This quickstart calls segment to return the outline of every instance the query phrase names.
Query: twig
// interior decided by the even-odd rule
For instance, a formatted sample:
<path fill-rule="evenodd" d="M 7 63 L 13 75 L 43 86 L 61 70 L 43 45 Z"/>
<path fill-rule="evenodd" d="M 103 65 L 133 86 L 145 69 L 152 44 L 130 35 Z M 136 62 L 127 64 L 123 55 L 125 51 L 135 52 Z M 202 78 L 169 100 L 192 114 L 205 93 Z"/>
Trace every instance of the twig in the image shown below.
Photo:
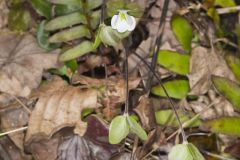
<path fill-rule="evenodd" d="M 236 11 L 239 11 L 240 10 L 240 6 L 235 6 L 233 7 L 219 8 L 217 10 L 218 15 L 219 14 L 223 14 L 232 13 Z"/>
<path fill-rule="evenodd" d="M 30 115 L 31 111 L 20 99 L 13 95 L 7 94 L 13 97 L 26 111 L 27 111 Z"/>
<path fill-rule="evenodd" d="M 23 127 L 16 129 L 2 133 L 1 132 L 0 137 L 3 136 L 13 133 L 14 133 L 26 130 L 28 127 Z"/>
<path fill-rule="evenodd" d="M 238 160 L 234 158 L 232 158 L 224 157 L 218 154 L 211 153 L 207 151 L 203 151 L 205 154 L 206 152 L 206 154 L 221 160 Z"/>

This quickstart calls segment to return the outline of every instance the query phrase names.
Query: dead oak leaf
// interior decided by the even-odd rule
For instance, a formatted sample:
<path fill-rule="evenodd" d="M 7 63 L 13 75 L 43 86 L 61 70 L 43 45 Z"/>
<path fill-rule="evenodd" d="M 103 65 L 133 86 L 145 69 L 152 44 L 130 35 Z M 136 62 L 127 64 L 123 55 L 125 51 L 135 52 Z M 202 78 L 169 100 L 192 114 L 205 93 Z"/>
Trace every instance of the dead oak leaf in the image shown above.
<path fill-rule="evenodd" d="M 27 97 L 30 93 L 32 89 L 37 88 L 41 80 L 43 70 L 46 69 L 52 68 L 57 66 L 57 62 L 59 50 L 52 51 L 51 53 L 46 54 L 44 50 L 39 47 L 35 39 L 32 35 L 28 34 L 20 36 L 13 34 L 1 33 L 0 36 L 0 91 L 6 93 L 17 96 L 23 97 Z"/>
<path fill-rule="evenodd" d="M 192 52 L 190 62 L 190 73 L 188 76 L 191 89 L 190 93 L 189 94 L 197 95 L 201 95 L 206 93 L 209 89 L 212 83 L 211 82 L 211 75 L 216 75 L 229 78 L 229 79 L 234 80 L 235 80 L 233 73 L 231 72 L 222 56 L 218 53 L 217 54 L 217 50 L 212 50 L 202 47 L 197 47 L 192 50 Z"/>
<path fill-rule="evenodd" d="M 57 131 L 65 127 L 75 127 L 75 133 L 81 136 L 85 133 L 87 127 L 87 123 L 83 122 L 81 119 L 81 113 L 83 109 L 90 108 L 96 108 L 100 105 L 97 104 L 98 96 L 98 91 L 95 89 L 81 89 L 77 87 L 70 86 L 65 84 L 61 86 L 56 86 L 56 90 L 50 90 L 50 92 L 46 90 L 46 93 L 39 97 L 39 99 L 35 107 L 30 116 L 28 128 L 25 140 L 26 144 L 28 144 L 36 137 L 50 137 Z M 62 83 L 57 83 L 60 84 Z"/>

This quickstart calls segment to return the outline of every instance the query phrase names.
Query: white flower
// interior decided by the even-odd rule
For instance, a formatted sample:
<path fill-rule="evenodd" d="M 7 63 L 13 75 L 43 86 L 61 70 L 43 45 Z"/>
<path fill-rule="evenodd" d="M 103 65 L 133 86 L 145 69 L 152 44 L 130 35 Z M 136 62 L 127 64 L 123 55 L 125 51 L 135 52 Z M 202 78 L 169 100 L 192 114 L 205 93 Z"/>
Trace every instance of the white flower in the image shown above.
<path fill-rule="evenodd" d="M 111 24 L 112 28 L 117 30 L 118 32 L 122 33 L 128 31 L 132 31 L 134 30 L 136 25 L 136 21 L 134 17 L 127 14 L 128 11 L 126 10 L 119 10 L 119 14 L 118 15 L 114 15 L 111 20 Z"/>

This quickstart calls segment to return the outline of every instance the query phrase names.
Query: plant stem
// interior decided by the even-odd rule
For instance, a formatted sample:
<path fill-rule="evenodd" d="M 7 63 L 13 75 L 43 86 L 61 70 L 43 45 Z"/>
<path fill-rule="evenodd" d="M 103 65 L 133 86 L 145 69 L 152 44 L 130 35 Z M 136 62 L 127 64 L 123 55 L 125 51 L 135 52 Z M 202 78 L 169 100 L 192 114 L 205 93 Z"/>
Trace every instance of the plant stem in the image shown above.
<path fill-rule="evenodd" d="M 129 86 L 128 79 L 129 79 L 128 72 L 128 47 L 125 46 L 127 45 L 124 45 L 125 55 L 124 59 L 125 58 L 124 64 L 125 72 L 125 82 L 126 92 L 126 96 L 125 107 L 124 114 L 128 114 L 129 110 Z"/>
<path fill-rule="evenodd" d="M 165 25 L 165 21 L 167 14 L 169 3 L 170 0 L 165 0 L 164 3 L 162 14 L 160 18 L 159 29 L 157 35 L 159 35 L 156 40 L 155 44 L 154 53 L 152 58 L 151 67 L 152 70 L 155 70 L 156 66 L 157 58 L 158 51 L 160 50 L 160 46 L 162 38 L 164 26 Z M 149 74 L 149 76 L 146 87 L 147 91 L 151 90 L 150 89 L 153 77 L 153 75 L 150 71 Z M 160 36 L 159 34 L 160 32 Z"/>
<path fill-rule="evenodd" d="M 104 23 L 105 15 L 106 1 L 107 0 L 103 0 L 101 8 L 101 13 L 100 24 Z"/>
<path fill-rule="evenodd" d="M 180 120 L 180 118 L 177 112 L 177 110 L 172 100 L 167 92 L 167 91 L 163 85 L 161 78 L 159 78 L 159 77 L 151 67 L 140 55 L 135 52 L 134 51 L 134 55 L 136 55 L 148 68 L 153 75 L 158 81 L 159 84 L 163 90 L 169 101 L 173 110 L 175 115 L 178 122 L 182 137 L 183 141 L 183 142 L 187 142 L 187 140 L 185 132 L 183 128 L 183 126 Z"/>

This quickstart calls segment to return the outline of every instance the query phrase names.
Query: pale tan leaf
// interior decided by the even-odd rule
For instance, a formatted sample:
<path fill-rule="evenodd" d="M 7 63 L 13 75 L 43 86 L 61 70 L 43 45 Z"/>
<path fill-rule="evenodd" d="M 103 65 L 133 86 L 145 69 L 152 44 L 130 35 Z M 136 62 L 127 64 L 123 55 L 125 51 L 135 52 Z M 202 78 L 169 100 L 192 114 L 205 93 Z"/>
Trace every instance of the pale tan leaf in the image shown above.
<path fill-rule="evenodd" d="M 52 51 L 51 53 L 46 53 L 43 49 L 39 48 L 37 43 L 35 39 L 32 35 L 28 34 L 22 36 L 18 36 L 14 34 L 2 33 L 0 36 L 0 91 L 6 93 L 11 94 L 16 96 L 27 97 L 30 93 L 32 89 L 37 88 L 41 81 L 42 73 L 44 69 L 48 69 L 57 66 L 57 61 L 59 50 Z"/>
<path fill-rule="evenodd" d="M 9 12 L 9 10 L 7 6 L 7 4 L 5 0 L 0 0 L 0 29 L 4 28 L 5 26 L 6 28 L 7 22 L 8 16 L 7 16 Z"/>
<path fill-rule="evenodd" d="M 26 125 L 27 125 L 28 119 L 29 117 L 27 112 L 22 108 L 17 108 L 19 109 L 11 109 L 1 112 L 0 117 L 1 124 L 1 128 L 2 132 L 5 132 L 13 130 L 17 128 L 20 128 Z M 17 132 L 8 135 L 9 137 L 19 149 L 23 152 L 24 150 L 23 143 L 24 137 L 24 133 L 22 132 Z"/>
<path fill-rule="evenodd" d="M 81 89 L 77 87 L 62 85 L 59 83 L 57 83 L 61 85 L 58 86 L 55 85 L 55 89 L 48 91 L 46 90 L 45 94 L 41 95 L 30 117 L 29 124 L 25 141 L 28 143 L 36 136 L 50 137 L 57 131 L 65 127 L 75 127 L 75 133 L 81 136 L 85 133 L 87 124 L 81 120 L 81 113 L 83 109 L 88 108 L 97 108 L 98 91 L 95 89 Z"/>
<path fill-rule="evenodd" d="M 190 93 L 189 94 L 199 95 L 200 94 L 205 94 L 209 89 L 211 85 L 211 81 L 210 79 L 211 75 L 216 75 L 229 78 L 229 79 L 234 80 L 235 80 L 233 73 L 230 70 L 226 64 L 224 59 L 223 58 L 220 54 L 221 53 L 216 53 L 216 51 L 212 50 L 202 47 L 197 47 L 192 50 L 192 53 L 190 61 L 190 73 L 188 76 L 191 89 Z"/>
<path fill-rule="evenodd" d="M 72 80 L 74 84 L 78 84 L 78 83 L 86 85 L 89 87 L 100 87 L 107 86 L 107 92 L 103 93 L 105 94 L 105 96 L 109 97 L 110 101 L 112 101 L 115 103 L 120 103 L 125 102 L 126 91 L 125 86 L 126 85 L 124 80 L 121 76 L 121 78 L 117 77 L 110 77 L 107 79 L 97 79 L 84 76 L 75 74 L 74 76 L 73 74 Z M 135 89 L 138 85 L 140 81 L 140 78 L 137 78 L 129 77 L 129 90 Z"/>

